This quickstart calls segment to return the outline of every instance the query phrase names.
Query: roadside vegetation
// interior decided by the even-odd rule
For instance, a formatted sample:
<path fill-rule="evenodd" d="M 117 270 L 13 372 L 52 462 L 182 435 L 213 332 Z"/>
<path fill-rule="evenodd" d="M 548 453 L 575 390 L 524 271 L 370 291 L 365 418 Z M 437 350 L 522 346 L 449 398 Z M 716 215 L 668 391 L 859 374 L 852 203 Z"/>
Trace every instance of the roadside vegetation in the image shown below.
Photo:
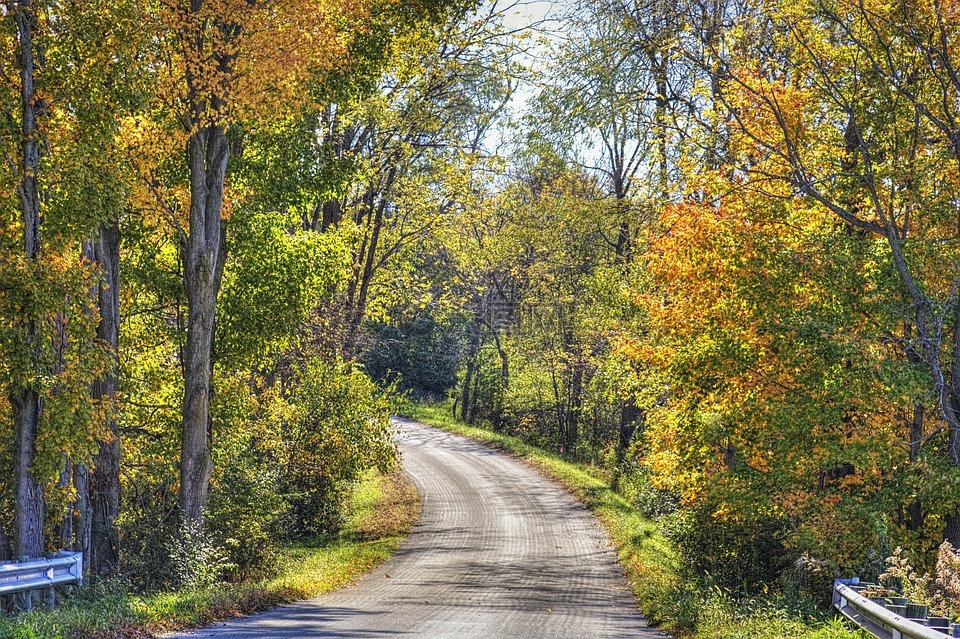
<path fill-rule="evenodd" d="M 347 585 L 391 556 L 419 517 L 420 498 L 411 483 L 398 471 L 388 474 L 370 473 L 354 490 L 349 501 L 349 515 L 338 533 L 286 545 L 279 550 L 275 573 L 262 578 L 230 583 L 219 580 L 192 588 L 135 594 L 121 584 L 107 582 L 85 587 L 53 610 L 40 609 L 17 617 L 0 617 L 0 637 L 7 639 L 136 639 L 154 636 L 158 633 L 202 626 L 268 609 L 283 604 L 313 597 Z"/>
<path fill-rule="evenodd" d="M 810 593 L 799 590 L 784 592 L 739 596 L 719 588 L 707 575 L 697 574 L 684 564 L 663 518 L 653 518 L 644 514 L 637 502 L 637 490 L 617 490 L 611 486 L 612 474 L 598 467 L 570 461 L 558 454 L 545 451 L 518 438 L 486 428 L 468 425 L 450 415 L 450 404 L 411 403 L 404 410 L 411 418 L 515 455 L 562 485 L 597 516 L 603 525 L 619 555 L 621 565 L 635 593 L 639 607 L 651 623 L 680 636 L 693 636 L 699 639 L 783 639 L 862 639 L 864 635 L 833 616 L 829 609 L 815 602 Z"/>

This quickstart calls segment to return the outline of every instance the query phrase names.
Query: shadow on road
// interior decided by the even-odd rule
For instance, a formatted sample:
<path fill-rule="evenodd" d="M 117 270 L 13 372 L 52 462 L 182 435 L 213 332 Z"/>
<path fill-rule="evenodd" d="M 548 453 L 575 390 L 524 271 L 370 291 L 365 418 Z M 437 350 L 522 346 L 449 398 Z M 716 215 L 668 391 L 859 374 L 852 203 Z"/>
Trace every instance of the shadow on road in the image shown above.
<path fill-rule="evenodd" d="M 245 620 L 239 620 L 199 630 L 189 636 L 199 639 L 214 635 L 221 639 L 261 639 L 267 635 L 272 639 L 333 639 L 337 638 L 354 639 L 395 636 L 403 633 L 398 631 L 381 629 L 363 629 L 363 618 L 375 618 L 386 613 L 382 612 L 340 607 L 323 607 L 312 604 L 301 603 L 281 607 Z"/>

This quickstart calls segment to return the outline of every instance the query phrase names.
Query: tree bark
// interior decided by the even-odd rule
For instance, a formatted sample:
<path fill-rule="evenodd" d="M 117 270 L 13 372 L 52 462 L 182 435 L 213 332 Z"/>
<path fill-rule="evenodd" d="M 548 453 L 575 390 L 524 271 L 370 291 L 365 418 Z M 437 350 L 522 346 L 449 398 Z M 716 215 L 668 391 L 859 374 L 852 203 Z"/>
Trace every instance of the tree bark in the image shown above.
<path fill-rule="evenodd" d="M 952 348 L 950 369 L 951 379 L 950 384 L 949 401 L 952 407 L 952 411 L 955 416 L 960 415 L 960 295 L 957 295 L 954 301 L 954 318 Z M 954 466 L 960 466 L 960 459 L 957 455 L 958 447 L 960 447 L 960 421 L 955 419 L 949 423 L 950 450 L 953 454 Z"/>
<path fill-rule="evenodd" d="M 74 513 L 76 506 L 76 502 L 69 502 L 66 506 L 66 508 L 62 515 L 60 523 L 60 539 L 58 547 L 61 549 L 72 549 L 74 545 Z M 58 483 L 59 490 L 64 491 L 68 490 L 73 483 L 73 473 L 74 465 L 69 456 L 63 454 L 64 465 L 61 471 Z"/>
<path fill-rule="evenodd" d="M 475 310 L 473 320 L 469 326 L 470 336 L 468 351 L 466 355 L 466 369 L 463 382 L 461 408 L 461 419 L 465 422 L 470 422 L 475 400 L 473 393 L 474 377 L 478 363 L 478 355 L 481 340 L 480 336 L 481 328 L 479 311 Z"/>
<path fill-rule="evenodd" d="M 212 421 L 210 407 L 213 394 L 213 354 L 216 306 L 226 255 L 225 227 L 222 223 L 223 199 L 227 164 L 230 156 L 230 148 L 224 127 L 211 125 L 202 128 L 191 136 L 187 147 L 191 189 L 190 228 L 184 239 L 184 279 L 187 301 L 187 332 L 184 367 L 184 388 L 180 482 L 180 510 L 185 522 L 202 527 L 212 469 L 211 448 Z"/>
<path fill-rule="evenodd" d="M 509 385 L 510 370 L 509 361 L 509 356 L 502 344 L 497 326 L 491 322 L 490 331 L 494 339 L 494 343 L 501 363 L 501 380 L 504 393 L 508 389 Z"/>
<path fill-rule="evenodd" d="M 924 405 L 918 402 L 914 405 L 913 416 L 910 425 L 911 436 L 909 457 L 912 463 L 918 458 L 922 447 L 922 442 L 924 434 L 924 418 L 925 410 Z M 907 511 L 908 516 L 907 525 L 907 529 L 913 531 L 918 531 L 922 530 L 924 523 L 925 517 L 922 501 L 915 499 L 908 504 Z"/>
<path fill-rule="evenodd" d="M 40 556 L 43 551 L 43 535 L 45 499 L 43 484 L 32 474 L 36 453 L 36 441 L 43 408 L 41 397 L 25 380 L 14 384 L 10 394 L 14 426 L 14 471 L 16 484 L 13 550 L 17 556 Z M 20 47 L 19 56 L 21 83 L 22 145 L 21 149 L 23 154 L 19 188 L 24 226 L 24 254 L 29 262 L 36 262 L 39 251 L 39 203 L 37 177 L 40 151 L 37 126 L 37 108 L 34 87 L 34 57 L 33 38 L 36 21 L 35 9 L 31 0 L 19 0 L 15 16 Z M 38 340 L 36 322 L 27 318 L 25 325 L 25 346 L 32 360 L 37 357 Z"/>
<path fill-rule="evenodd" d="M 960 512 L 955 512 L 945 517 L 944 540 L 947 541 L 956 548 L 960 547 Z"/>
<path fill-rule="evenodd" d="M 120 508 L 120 465 L 121 443 L 119 430 L 113 409 L 108 411 L 109 439 L 100 443 L 88 479 L 88 515 L 82 526 L 88 540 L 85 560 L 93 577 L 106 577 L 114 573 L 119 561 L 119 536 L 116 523 Z M 110 369 L 92 384 L 91 395 L 97 402 L 115 404 L 118 389 L 119 303 L 119 254 L 121 237 L 118 220 L 114 219 L 101 224 L 93 247 L 93 258 L 100 272 L 100 284 L 97 290 L 97 300 L 100 316 L 97 332 L 98 339 L 110 349 L 112 358 Z"/>
<path fill-rule="evenodd" d="M 378 251 L 388 203 L 386 195 L 395 180 L 397 169 L 393 166 L 387 173 L 384 184 L 382 184 L 379 203 L 375 204 L 377 192 L 370 190 L 365 197 L 366 206 L 373 211 L 372 216 L 368 213 L 367 217 L 370 222 L 370 230 L 369 243 L 365 240 L 358 255 L 355 280 L 350 287 L 349 294 L 350 308 L 347 339 L 344 349 L 346 357 L 352 359 L 357 355 L 360 333 L 365 315 L 370 286 L 376 272 L 376 256 Z"/>
<path fill-rule="evenodd" d="M 621 401 L 620 408 L 618 435 L 618 445 L 616 449 L 616 463 L 612 485 L 616 489 L 627 458 L 627 453 L 634 439 L 638 423 L 643 419 L 643 413 L 632 398 Z"/>
<path fill-rule="evenodd" d="M 467 361 L 462 391 L 461 412 L 461 419 L 465 422 L 469 421 L 470 406 L 472 402 L 472 396 L 471 396 L 475 363 L 474 357 L 470 357 Z"/>
<path fill-rule="evenodd" d="M 73 527 L 73 539 L 72 548 L 77 551 L 83 552 L 83 571 L 89 574 L 91 562 L 91 501 L 89 489 L 90 472 L 87 465 L 76 463 L 73 470 L 73 485 L 77 496 L 74 507 L 72 527 Z"/>
<path fill-rule="evenodd" d="M 632 398 L 630 398 L 622 402 L 620 414 L 619 433 L 619 450 L 624 454 L 633 441 L 637 423 L 641 416 L 641 411 Z"/>
<path fill-rule="evenodd" d="M 320 231 L 325 231 L 336 226 L 341 222 L 343 214 L 341 204 L 338 199 L 332 199 L 323 203 L 321 210 L 321 218 Z M 318 230 L 315 222 L 313 228 L 308 230 Z"/>
<path fill-rule="evenodd" d="M 579 436 L 583 397 L 584 365 L 580 360 L 580 354 L 576 353 L 576 358 L 571 371 L 570 393 L 564 438 L 563 450 L 564 454 L 572 454 Z"/>
<path fill-rule="evenodd" d="M 466 422 L 469 424 L 475 424 L 476 418 L 478 403 L 477 399 L 479 394 L 481 378 L 479 366 L 475 366 L 473 378 L 473 386 L 471 396 L 466 416 Z"/>
<path fill-rule="evenodd" d="M 960 361 L 957 360 L 960 356 L 960 295 L 955 302 L 955 314 L 954 318 L 952 352 L 950 391 L 948 397 L 952 415 L 957 416 L 960 412 Z M 945 519 L 944 539 L 952 544 L 956 548 L 960 547 L 960 508 Z M 957 458 L 958 442 L 960 435 L 960 427 L 956 419 L 948 421 L 949 449 L 954 466 L 960 465 Z M 960 158 L 960 149 L 957 150 L 958 158 Z"/>

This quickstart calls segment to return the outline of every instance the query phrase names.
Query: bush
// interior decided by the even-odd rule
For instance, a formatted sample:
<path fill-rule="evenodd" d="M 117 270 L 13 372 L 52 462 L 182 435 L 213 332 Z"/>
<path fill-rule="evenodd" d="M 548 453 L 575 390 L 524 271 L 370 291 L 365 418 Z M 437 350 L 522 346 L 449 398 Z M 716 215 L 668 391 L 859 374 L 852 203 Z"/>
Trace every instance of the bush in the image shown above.
<path fill-rule="evenodd" d="M 236 567 L 229 564 L 226 551 L 215 544 L 209 535 L 195 521 L 181 524 L 178 535 L 167 542 L 167 549 L 173 574 L 173 584 L 178 588 L 184 590 L 204 590 L 222 581 L 227 572 Z"/>
<path fill-rule="evenodd" d="M 275 570 L 284 517 L 287 507 L 283 494 L 282 472 L 284 465 L 284 451 L 282 437 L 282 416 L 288 412 L 280 386 L 261 388 L 261 381 L 233 376 L 220 382 L 217 397 L 217 431 L 214 436 L 215 450 L 214 476 L 211 486 L 208 519 L 211 541 L 227 553 L 228 563 L 235 566 L 228 576 L 233 580 L 243 581 L 269 575 Z"/>
<path fill-rule="evenodd" d="M 382 391 L 359 369 L 338 361 L 329 363 L 314 359 L 298 376 L 298 382 L 290 397 L 293 417 L 285 426 L 283 435 L 286 463 L 283 472 L 284 494 L 289 507 L 286 531 L 288 536 L 321 535 L 333 532 L 341 525 L 349 491 L 368 469 L 376 468 L 386 473 L 396 463 L 397 453 L 390 421 L 389 389 Z"/>
<path fill-rule="evenodd" d="M 754 593 L 775 582 L 790 565 L 790 558 L 780 540 L 784 529 L 783 521 L 758 513 L 755 518 L 748 520 L 722 519 L 714 515 L 715 509 L 705 502 L 679 511 L 662 519 L 664 531 L 676 544 L 685 565 L 695 574 L 705 575 L 708 581 L 725 591 L 742 595 Z"/>
<path fill-rule="evenodd" d="M 915 570 L 901 548 L 896 548 L 887 560 L 887 568 L 880 576 L 880 583 L 916 603 L 929 606 L 931 613 L 956 619 L 960 617 L 960 550 L 954 548 L 948 541 L 944 541 L 938 549 L 934 575 L 928 573 L 920 574 Z"/>
<path fill-rule="evenodd" d="M 637 462 L 638 456 L 632 453 L 617 465 L 616 451 L 608 455 L 607 467 L 614 468 L 614 488 L 630 502 L 646 517 L 653 520 L 658 520 L 674 513 L 680 508 L 680 501 L 677 495 L 669 491 L 655 488 L 651 484 L 646 467 Z"/>
<path fill-rule="evenodd" d="M 281 493 L 281 474 L 277 458 L 267 446 L 258 444 L 259 438 L 255 438 L 234 458 L 232 463 L 222 469 L 215 490 L 211 491 L 209 518 L 210 538 L 227 553 L 227 562 L 233 567 L 229 575 L 232 580 L 241 581 L 267 576 L 275 570 L 286 504 Z"/>

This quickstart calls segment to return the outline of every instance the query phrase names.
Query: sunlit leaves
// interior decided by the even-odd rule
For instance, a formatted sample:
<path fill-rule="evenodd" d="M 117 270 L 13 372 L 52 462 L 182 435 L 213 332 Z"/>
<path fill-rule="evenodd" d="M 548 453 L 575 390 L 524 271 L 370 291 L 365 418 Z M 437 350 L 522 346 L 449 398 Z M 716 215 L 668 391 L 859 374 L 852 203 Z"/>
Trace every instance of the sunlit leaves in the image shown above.
<path fill-rule="evenodd" d="M 302 231 L 289 232 L 298 224 L 297 218 L 273 213 L 247 214 L 246 219 L 236 219 L 238 230 L 233 239 L 233 250 L 222 295 L 221 321 L 218 330 L 219 355 L 224 365 L 240 367 L 245 362 L 255 363 L 266 355 L 282 351 L 290 347 L 299 325 L 345 277 L 348 263 L 348 245 L 342 234 L 319 234 Z"/>
<path fill-rule="evenodd" d="M 160 47 L 156 54 L 161 96 L 177 113 L 189 133 L 196 127 L 228 124 L 235 121 L 263 120 L 285 112 L 304 101 L 304 84 L 310 77 L 345 64 L 350 32 L 364 30 L 364 3 L 351 0 L 272 0 L 268 2 L 252 3 L 242 0 L 208 0 L 196 3 L 168 0 L 151 7 L 145 14 L 159 39 Z"/>

